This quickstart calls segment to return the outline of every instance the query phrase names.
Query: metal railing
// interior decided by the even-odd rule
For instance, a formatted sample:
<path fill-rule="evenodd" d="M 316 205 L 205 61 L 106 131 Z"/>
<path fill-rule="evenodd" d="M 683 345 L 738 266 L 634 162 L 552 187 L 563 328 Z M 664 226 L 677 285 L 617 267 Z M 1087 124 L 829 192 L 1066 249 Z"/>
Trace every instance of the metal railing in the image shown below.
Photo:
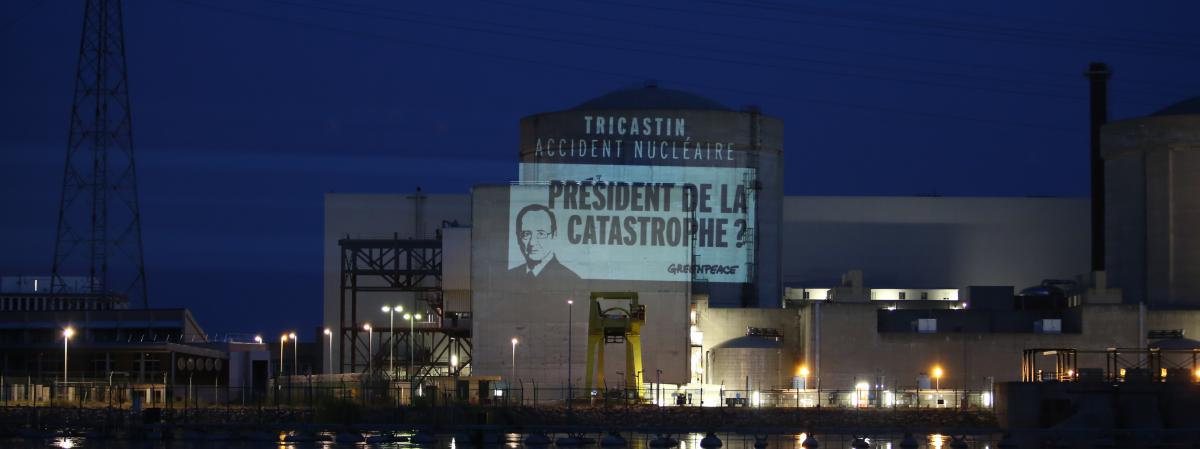
<path fill-rule="evenodd" d="M 110 383 L 106 380 L 71 382 L 25 379 L 15 383 L 10 377 L 0 382 L 0 406 L 34 406 L 202 408 L 209 407 L 243 407 L 312 408 L 324 402 L 335 401 L 371 408 L 468 404 L 498 407 L 561 406 L 568 404 L 593 407 L 624 406 L 774 408 L 908 409 L 921 408 L 984 410 L 992 408 L 994 393 L 988 390 L 920 389 L 915 388 L 734 390 L 711 386 L 707 388 L 681 388 L 648 384 L 639 389 L 620 389 L 590 390 L 521 382 L 516 384 L 466 382 L 443 385 L 348 379 L 331 382 L 302 381 L 302 376 L 277 383 L 272 381 L 262 388 L 217 385 L 146 383 Z"/>

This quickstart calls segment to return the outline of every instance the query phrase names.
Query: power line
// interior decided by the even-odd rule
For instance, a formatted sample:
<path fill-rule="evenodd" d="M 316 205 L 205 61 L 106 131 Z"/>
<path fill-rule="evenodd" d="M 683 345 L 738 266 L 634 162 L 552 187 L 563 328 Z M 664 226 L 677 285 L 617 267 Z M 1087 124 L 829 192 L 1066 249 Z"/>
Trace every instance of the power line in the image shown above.
<path fill-rule="evenodd" d="M 752 20 L 778 22 L 793 24 L 804 24 L 828 27 L 856 29 L 860 30 L 899 33 L 956 39 L 967 39 L 976 41 L 1005 43 L 1044 47 L 1045 42 L 1039 42 L 1035 39 L 1003 39 L 984 36 L 958 35 L 920 30 L 908 30 L 900 28 L 877 27 L 851 24 L 829 23 L 785 17 L 740 14 L 723 11 L 699 10 L 634 3 L 612 0 L 590 0 L 590 2 L 634 8 L 658 10 L 667 12 L 697 15 L 705 15 Z M 1064 48 L 1085 48 L 1098 49 L 1102 51 L 1112 51 L 1121 52 L 1119 49 L 1101 46 L 1076 44 L 1066 44 L 1043 39 Z M 1192 54 L 1186 56 L 1191 59 L 1200 59 L 1198 55 Z M 1122 53 L 1141 55 L 1145 54 L 1125 51 Z"/>
<path fill-rule="evenodd" d="M 707 36 L 717 36 L 753 42 L 792 47 L 798 46 L 833 52 L 850 53 L 927 63 L 951 65 L 957 67 L 965 67 L 983 69 L 993 71 L 1008 71 L 1040 75 L 1061 80 L 1063 73 L 978 63 L 904 55 L 843 47 L 834 47 L 809 43 L 774 39 L 724 32 L 707 28 L 701 33 L 697 33 L 694 28 L 675 27 L 668 24 L 646 22 L 627 18 L 617 18 L 587 14 L 539 6 L 501 0 L 482 0 L 486 4 L 499 4 L 570 17 L 577 17 L 606 22 L 637 25 L 653 29 L 700 34 Z M 1079 85 L 1035 80 L 1019 80 L 973 75 L 968 75 L 973 78 L 1012 83 L 1037 84 L 1063 89 L 1077 89 Z M 1118 87 L 1111 90 L 1116 94 L 1157 95 L 1169 95 L 1175 97 L 1183 95 L 1180 91 L 1127 89 Z M 1157 86 L 1163 84 L 1153 81 L 1139 81 Z M 1123 76 L 1121 81 L 1135 81 Z M 1073 77 L 1079 74 L 1072 72 Z"/>
<path fill-rule="evenodd" d="M 1000 35 L 1019 39 L 1056 40 L 1083 45 L 1114 46 L 1160 50 L 1173 48 L 1191 50 L 1195 49 L 1195 43 L 1175 41 L 1167 42 L 1125 37 L 1098 40 L 1078 37 L 1063 33 L 1022 27 L 962 22 L 940 19 L 894 15 L 857 11 L 841 11 L 831 8 L 760 0 L 756 1 L 734 0 L 704 0 L 706 3 L 744 8 L 751 8 L 763 10 L 796 12 L 808 16 L 822 16 L 835 19 L 873 22 L 885 25 L 896 24 L 913 26 L 919 28 L 933 28 L 966 33 Z"/>
<path fill-rule="evenodd" d="M 34 0 L 29 3 L 25 9 L 18 13 L 14 19 L 0 26 L 0 33 L 4 33 L 8 31 L 21 21 L 23 20 L 35 10 L 39 6 L 45 2 L 42 0 Z"/>
<path fill-rule="evenodd" d="M 917 9 L 947 14 L 959 14 L 987 18 L 997 20 L 1012 20 L 1035 23 L 1041 23 L 1055 26 L 1097 30 L 1109 32 L 1113 31 L 1124 32 L 1139 35 L 1147 35 L 1154 34 L 1189 39 L 1200 39 L 1200 34 L 1193 34 L 1155 30 L 1106 25 L 1101 27 L 1099 26 L 1045 19 L 1037 17 L 1025 16 L 1007 16 L 963 10 L 930 7 L 924 3 L 918 2 L 909 4 L 881 1 L 868 2 L 883 7 L 910 9 Z"/>
<path fill-rule="evenodd" d="M 234 9 L 193 0 L 176 0 L 184 4 L 239 16 L 282 23 L 401 44 L 431 48 L 499 60 L 525 63 L 541 67 L 552 67 L 564 70 L 596 74 L 622 79 L 643 80 L 645 76 L 613 71 L 603 70 L 546 60 L 538 60 L 516 56 L 499 54 L 438 43 L 420 41 L 358 30 L 348 29 L 310 22 L 300 21 L 249 11 Z M 792 101 L 843 107 L 847 108 L 931 118 L 938 118 L 989 124 L 1011 126 L 1070 134 L 1077 134 L 1084 131 L 1077 128 L 1072 128 L 1033 123 L 959 115 L 853 103 L 759 91 L 668 79 L 661 79 L 667 83 L 695 88 L 714 90 Z"/>
<path fill-rule="evenodd" d="M 753 66 L 842 77 L 846 76 L 909 84 L 944 87 L 1016 95 L 1022 95 L 1078 101 L 1086 101 L 1084 96 L 1010 89 L 999 87 L 982 86 L 925 79 L 916 79 L 882 75 L 876 73 L 896 71 L 891 67 L 856 65 L 806 58 L 782 57 L 790 60 L 814 64 L 838 65 L 872 71 L 868 73 L 859 73 L 848 71 L 836 71 L 807 66 L 788 65 L 755 60 L 737 59 L 703 50 L 701 54 L 686 54 L 658 49 L 654 42 L 590 34 L 598 39 L 583 41 L 549 37 L 517 31 L 499 30 L 463 25 L 456 22 L 468 22 L 472 20 L 459 20 L 454 23 L 439 23 L 426 20 L 337 8 L 321 5 L 302 4 L 285 0 L 269 0 L 274 3 L 354 15 L 469 31 L 586 47 L 608 49 L 670 57 L 685 58 L 714 62 Z M 637 44 L 632 47 L 597 43 L 606 40 L 620 40 Z M 758 55 L 768 59 L 777 55 L 761 52 L 743 51 L 746 55 Z M 482 21 L 489 26 L 512 27 L 505 24 Z M 944 77 L 956 77 L 958 74 L 934 73 Z M 1154 106 L 1158 104 L 1129 101 L 1133 103 Z M 405 11 L 412 15 L 430 15 Z M 572 33 L 586 37 L 587 33 Z M 525 29 L 538 29 L 538 27 L 525 27 Z M 1002 80 L 1008 82 L 1020 82 L 1011 80 Z M 558 30 L 547 30 L 553 33 Z"/>

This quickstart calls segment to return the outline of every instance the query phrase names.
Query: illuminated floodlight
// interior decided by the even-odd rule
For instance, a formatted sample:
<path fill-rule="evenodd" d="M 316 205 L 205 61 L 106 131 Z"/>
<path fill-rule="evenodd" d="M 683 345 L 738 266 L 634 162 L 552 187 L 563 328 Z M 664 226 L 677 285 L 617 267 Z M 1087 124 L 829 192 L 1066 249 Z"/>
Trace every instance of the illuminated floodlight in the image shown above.
<path fill-rule="evenodd" d="M 371 326 L 368 322 L 367 324 L 364 324 L 363 329 L 367 331 L 371 331 Z"/>
<path fill-rule="evenodd" d="M 255 335 L 254 340 L 257 344 L 262 344 L 263 342 L 262 336 L 260 335 Z"/>
<path fill-rule="evenodd" d="M 323 333 L 326 335 L 331 335 L 331 329 L 327 328 L 325 328 Z"/>

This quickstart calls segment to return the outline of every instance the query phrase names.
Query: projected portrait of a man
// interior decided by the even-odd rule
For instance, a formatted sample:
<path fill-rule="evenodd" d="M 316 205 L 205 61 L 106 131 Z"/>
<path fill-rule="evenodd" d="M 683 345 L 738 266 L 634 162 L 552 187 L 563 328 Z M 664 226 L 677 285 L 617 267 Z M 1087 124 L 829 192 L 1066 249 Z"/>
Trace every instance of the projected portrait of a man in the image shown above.
<path fill-rule="evenodd" d="M 540 283 L 553 282 L 567 282 L 578 281 L 582 278 L 559 261 L 556 252 L 558 241 L 558 225 L 554 213 L 544 205 L 533 204 L 525 207 L 518 212 L 515 222 L 516 226 L 514 237 L 524 258 L 524 263 L 510 269 L 508 274 L 517 278 L 523 278 Z"/>

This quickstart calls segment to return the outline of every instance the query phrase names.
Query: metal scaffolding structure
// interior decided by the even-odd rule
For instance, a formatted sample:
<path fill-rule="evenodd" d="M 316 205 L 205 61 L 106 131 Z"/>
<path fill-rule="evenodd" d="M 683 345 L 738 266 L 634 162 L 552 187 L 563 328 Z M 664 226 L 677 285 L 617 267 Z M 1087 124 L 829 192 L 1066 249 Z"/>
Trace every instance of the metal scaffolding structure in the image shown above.
<path fill-rule="evenodd" d="M 387 371 L 390 346 L 418 348 L 408 360 L 395 366 L 404 369 L 406 378 L 417 383 L 429 376 L 458 375 L 471 364 L 471 328 L 469 320 L 444 311 L 442 289 L 442 243 L 440 239 L 401 239 L 395 234 L 392 239 L 353 239 L 348 236 L 338 241 L 341 250 L 340 267 L 339 355 L 338 372 L 363 372 L 370 369 L 372 376 L 401 377 Z M 429 315 L 418 322 L 399 321 L 393 326 L 385 320 L 364 320 L 358 314 L 360 293 L 413 293 L 427 308 Z M 367 337 L 378 333 L 379 344 L 369 343 Z M 377 323 L 370 332 L 364 330 L 363 325 L 369 322 Z M 400 351 L 397 355 L 408 358 L 410 352 Z"/>
<path fill-rule="evenodd" d="M 124 40 L 121 0 L 86 0 L 75 82 L 52 271 L 51 289 L 56 294 L 75 293 L 109 297 L 115 294 L 146 307 L 148 303 L 143 253 Z M 86 275 L 89 281 L 86 291 L 69 291 L 64 277 Z"/>

